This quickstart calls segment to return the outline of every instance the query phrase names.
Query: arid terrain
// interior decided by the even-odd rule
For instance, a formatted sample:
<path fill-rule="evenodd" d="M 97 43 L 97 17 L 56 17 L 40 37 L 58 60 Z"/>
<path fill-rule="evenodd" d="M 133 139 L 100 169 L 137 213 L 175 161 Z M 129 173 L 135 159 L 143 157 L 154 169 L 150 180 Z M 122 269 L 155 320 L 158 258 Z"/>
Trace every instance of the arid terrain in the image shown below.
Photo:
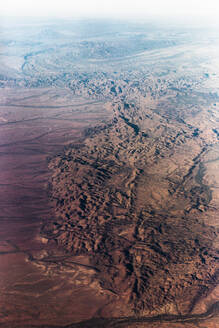
<path fill-rule="evenodd" d="M 0 230 L 0 275 L 1 297 L 0 327 L 88 327 L 219 328 L 219 244 L 219 93 L 218 32 L 213 30 L 170 27 L 164 24 L 91 21 L 42 22 L 37 20 L 34 24 L 16 22 L 16 30 L 12 23 L 2 29 L 0 60 L 3 64 L 0 70 L 0 156 L 1 211 Z"/>

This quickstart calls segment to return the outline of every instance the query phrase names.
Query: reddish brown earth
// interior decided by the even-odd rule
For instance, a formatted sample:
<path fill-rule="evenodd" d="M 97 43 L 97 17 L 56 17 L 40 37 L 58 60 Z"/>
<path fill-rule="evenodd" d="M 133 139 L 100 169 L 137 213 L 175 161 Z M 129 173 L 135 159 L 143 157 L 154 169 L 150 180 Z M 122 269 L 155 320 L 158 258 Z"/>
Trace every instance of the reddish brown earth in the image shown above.
<path fill-rule="evenodd" d="M 0 248 L 1 264 L 0 268 L 1 294 L 1 326 L 6 327 L 53 326 L 90 327 L 158 327 L 171 327 L 207 327 L 217 327 L 218 317 L 218 240 L 218 161 L 219 155 L 214 121 L 210 121 L 209 112 L 205 106 L 193 119 L 193 127 L 185 122 L 189 119 L 189 113 L 183 122 L 173 121 L 159 115 L 153 110 L 154 102 L 153 97 L 141 98 L 139 105 L 132 105 L 135 99 L 127 98 L 125 104 L 120 98 L 106 104 L 92 100 L 69 96 L 67 91 L 59 90 L 60 98 L 53 100 L 54 90 L 12 90 L 8 89 L 1 101 L 1 203 Z"/>
<path fill-rule="evenodd" d="M 82 129 L 105 116 L 101 103 L 89 104 L 90 115 L 86 112 L 87 108 L 86 101 L 82 99 L 73 100 L 67 109 L 50 100 L 46 99 L 46 105 L 42 106 L 46 96 L 51 99 L 53 95 L 53 90 L 14 90 L 7 89 L 2 94 L 0 108 L 1 115 L 0 146 L 0 200 L 1 204 L 0 225 L 0 285 L 1 290 L 0 301 L 1 307 L 0 326 L 8 326 L 12 327 L 23 326 L 22 322 L 34 324 L 51 323 L 60 325 L 89 318 L 93 316 L 102 302 L 102 298 L 97 296 L 90 287 L 83 282 L 84 277 L 83 266 L 77 270 L 78 265 L 70 264 L 64 268 L 60 265 L 60 272 L 45 272 L 40 265 L 34 265 L 38 261 L 32 262 L 33 256 L 40 258 L 46 252 L 53 252 L 51 245 L 47 250 L 39 235 L 40 228 L 42 221 L 52 216 L 53 210 L 49 201 L 47 189 L 48 179 L 51 173 L 48 171 L 47 158 L 56 154 L 63 149 L 64 145 L 76 140 L 81 137 Z M 78 276 L 78 284 L 74 284 L 74 275 Z M 83 263 L 84 259 L 80 258 L 78 262 Z M 72 116 L 72 110 L 76 111 Z M 61 90 L 62 95 L 66 92 Z M 83 119 L 86 113 L 86 120 Z M 69 258 L 69 263 L 73 260 Z"/>
<path fill-rule="evenodd" d="M 218 32 L 210 30 L 174 27 L 163 23 L 142 23 L 78 20 L 22 21 L 9 21 L 1 26 L 0 57 L 0 192 L 0 328 L 54 327 L 122 327 L 219 328 L 219 260 L 219 217 L 219 99 Z"/>

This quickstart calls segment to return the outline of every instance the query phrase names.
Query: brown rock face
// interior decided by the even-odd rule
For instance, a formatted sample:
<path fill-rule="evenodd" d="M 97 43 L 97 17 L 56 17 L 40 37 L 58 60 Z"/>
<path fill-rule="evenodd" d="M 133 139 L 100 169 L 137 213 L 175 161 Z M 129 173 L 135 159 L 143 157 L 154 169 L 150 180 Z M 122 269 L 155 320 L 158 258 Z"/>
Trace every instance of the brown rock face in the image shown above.
<path fill-rule="evenodd" d="M 50 167 L 53 171 L 51 186 L 51 198 L 55 201 L 56 217 L 43 227 L 42 233 L 44 237 L 55 241 L 60 248 L 75 255 L 88 255 L 92 264 L 96 269 L 96 277 L 104 292 L 108 291 L 115 295 L 116 304 L 125 304 L 126 310 L 122 310 L 123 315 L 134 314 L 154 314 L 159 313 L 186 314 L 190 313 L 200 298 L 209 294 L 216 284 L 218 276 L 217 253 L 213 243 L 218 233 L 214 227 L 204 223 L 203 216 L 209 208 L 212 198 L 212 192 L 204 179 L 206 172 L 205 164 L 208 160 L 208 152 L 207 143 L 214 143 L 214 133 L 205 141 L 202 136 L 194 136 L 194 131 L 185 123 L 169 124 L 163 117 L 157 124 L 150 125 L 150 115 L 154 115 L 154 120 L 158 119 L 148 107 L 147 100 L 142 100 L 142 106 L 125 104 L 119 100 L 111 105 L 115 117 L 109 122 L 87 131 L 84 141 L 66 150 L 63 154 L 51 160 Z M 115 316 L 118 312 L 109 305 L 105 307 Z M 106 316 L 107 310 L 103 309 L 102 314 Z"/>

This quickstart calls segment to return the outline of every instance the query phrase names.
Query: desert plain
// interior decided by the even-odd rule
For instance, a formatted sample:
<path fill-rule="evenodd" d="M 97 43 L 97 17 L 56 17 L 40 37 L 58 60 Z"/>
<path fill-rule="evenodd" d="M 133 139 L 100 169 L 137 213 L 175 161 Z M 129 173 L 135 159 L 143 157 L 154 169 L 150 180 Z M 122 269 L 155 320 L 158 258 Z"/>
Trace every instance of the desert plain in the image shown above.
<path fill-rule="evenodd" d="M 11 22 L 2 28 L 0 44 L 0 137 L 0 195 L 1 208 L 0 221 L 0 275 L 1 297 L 0 327 L 132 327 L 219 328 L 218 246 L 219 176 L 219 65 L 218 60 L 219 42 L 216 30 L 168 25 L 160 22 L 74 21 L 37 21 L 33 22 Z"/>

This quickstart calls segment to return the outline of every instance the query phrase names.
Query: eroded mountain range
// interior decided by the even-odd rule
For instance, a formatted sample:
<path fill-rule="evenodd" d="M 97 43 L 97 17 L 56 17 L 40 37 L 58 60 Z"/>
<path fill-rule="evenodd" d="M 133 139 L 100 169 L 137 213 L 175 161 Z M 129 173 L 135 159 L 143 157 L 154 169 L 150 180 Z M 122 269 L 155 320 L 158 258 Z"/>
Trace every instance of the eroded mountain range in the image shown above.
<path fill-rule="evenodd" d="M 1 86 L 5 93 L 2 98 L 2 124 L 6 129 L 9 125 L 21 122 L 27 128 L 26 121 L 42 122 L 43 131 L 38 138 L 44 142 L 33 146 L 33 138 L 28 141 L 25 150 L 38 152 L 42 149 L 47 156 L 51 176 L 45 186 L 50 197 L 51 215 L 45 214 L 36 235 L 36 240 L 42 244 L 35 249 L 24 250 L 26 262 L 36 268 L 39 277 L 39 293 L 33 292 L 35 286 L 34 279 L 25 276 L 21 291 L 15 286 L 10 293 L 16 297 L 22 297 L 22 309 L 29 308 L 23 300 L 26 289 L 34 295 L 34 303 L 41 299 L 48 300 L 49 316 L 41 309 L 32 315 L 27 310 L 24 319 L 15 319 L 8 309 L 2 317 L 7 327 L 53 325 L 80 327 L 213 327 L 218 327 L 218 271 L 219 149 L 219 110 L 218 82 L 219 70 L 217 62 L 218 39 L 216 32 L 181 28 L 174 30 L 166 26 L 157 27 L 148 25 L 105 22 L 69 22 L 65 24 L 53 23 L 30 28 L 22 27 L 23 37 L 11 30 L 1 40 L 7 51 L 1 54 L 3 61 L 7 53 L 10 59 L 1 70 Z M 17 34 L 16 55 L 13 49 L 13 33 Z M 16 117 L 16 110 L 23 115 L 19 122 Z M 63 305 L 55 302 L 56 296 L 63 300 Z M 75 128 L 71 137 L 70 127 Z M 4 297 L 9 298 L 7 289 Z"/>
<path fill-rule="evenodd" d="M 167 311 L 184 314 L 191 312 L 201 296 L 206 295 L 216 286 L 218 277 L 218 254 L 214 242 L 217 237 L 217 229 L 203 222 L 203 215 L 208 210 L 212 200 L 212 191 L 206 180 L 205 162 L 208 162 L 209 154 L 217 143 L 216 126 L 214 122 L 210 128 L 210 115 L 205 106 L 195 113 L 186 110 L 167 115 L 165 107 L 156 111 L 156 107 L 165 102 L 166 96 L 157 99 L 149 93 L 144 98 L 136 89 L 132 94 L 118 96 L 106 105 L 113 113 L 112 119 L 86 131 L 85 140 L 66 150 L 63 154 L 52 159 L 49 166 L 54 171 L 51 183 L 51 196 L 55 204 L 57 218 L 44 225 L 43 232 L 44 237 L 55 240 L 58 246 L 75 255 L 87 255 L 96 271 L 96 275 L 102 288 L 108 290 L 118 296 L 119 301 L 134 313 L 145 314 Z M 116 90 L 122 87 L 116 85 Z"/>

